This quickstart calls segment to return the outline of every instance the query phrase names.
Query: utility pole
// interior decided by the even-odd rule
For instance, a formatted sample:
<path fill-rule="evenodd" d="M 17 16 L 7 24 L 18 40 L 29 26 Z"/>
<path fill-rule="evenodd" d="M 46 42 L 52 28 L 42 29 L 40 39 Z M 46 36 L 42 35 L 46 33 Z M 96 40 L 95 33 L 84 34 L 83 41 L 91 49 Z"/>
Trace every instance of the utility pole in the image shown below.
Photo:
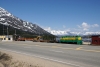
<path fill-rule="evenodd" d="M 16 39 L 16 28 L 15 30 L 15 41 Z"/>
<path fill-rule="evenodd" d="M 4 34 L 4 23 L 3 25 L 3 36 Z"/>
<path fill-rule="evenodd" d="M 7 36 L 9 39 L 8 34 L 9 36 L 8 27 L 9 25 L 7 25 Z M 8 23 L 8 19 L 7 17 L 7 21 Z"/>
<path fill-rule="evenodd" d="M 39 29 L 39 37 L 40 35 L 40 27 Z"/>
<path fill-rule="evenodd" d="M 40 27 L 39 29 L 39 41 L 40 43 L 41 36 L 40 31 Z"/>
<path fill-rule="evenodd" d="M 7 27 L 7 38 L 9 34 L 8 29 L 8 25 Z"/>
<path fill-rule="evenodd" d="M 16 34 L 16 28 L 15 30 L 15 36 Z"/>
<path fill-rule="evenodd" d="M 90 45 L 90 43 L 89 38 L 90 40 L 89 33 L 88 36 L 88 45 Z"/>

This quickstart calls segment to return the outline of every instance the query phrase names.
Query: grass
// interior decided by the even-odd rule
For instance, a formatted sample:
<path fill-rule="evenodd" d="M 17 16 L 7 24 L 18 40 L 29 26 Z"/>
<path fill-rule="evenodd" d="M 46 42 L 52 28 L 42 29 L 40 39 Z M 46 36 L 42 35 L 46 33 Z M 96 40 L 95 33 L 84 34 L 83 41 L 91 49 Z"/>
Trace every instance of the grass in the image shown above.
<path fill-rule="evenodd" d="M 12 56 L 9 55 L 5 53 L 0 52 L 0 67 L 39 67 L 41 66 L 29 64 L 24 62 L 16 61 L 12 61 Z"/>

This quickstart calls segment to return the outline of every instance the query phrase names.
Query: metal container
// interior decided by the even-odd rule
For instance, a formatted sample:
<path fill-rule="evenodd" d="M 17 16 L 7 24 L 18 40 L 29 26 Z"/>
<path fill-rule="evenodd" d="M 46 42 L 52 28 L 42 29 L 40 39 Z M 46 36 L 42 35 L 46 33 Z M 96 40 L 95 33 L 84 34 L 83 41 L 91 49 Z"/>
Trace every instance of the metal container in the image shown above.
<path fill-rule="evenodd" d="M 100 35 L 96 35 L 92 36 L 92 45 L 95 45 L 100 46 Z"/>

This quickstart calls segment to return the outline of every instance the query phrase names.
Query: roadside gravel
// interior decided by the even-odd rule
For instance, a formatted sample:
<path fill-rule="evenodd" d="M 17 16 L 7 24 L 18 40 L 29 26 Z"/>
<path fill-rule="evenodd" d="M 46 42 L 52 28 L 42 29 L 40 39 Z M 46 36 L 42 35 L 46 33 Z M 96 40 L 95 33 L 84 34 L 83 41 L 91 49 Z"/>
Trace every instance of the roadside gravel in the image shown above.
<path fill-rule="evenodd" d="M 24 62 L 30 65 L 33 65 L 39 67 L 73 67 L 68 65 L 67 65 L 55 62 L 51 61 L 38 58 L 35 57 L 22 54 L 20 54 L 12 52 L 1 50 L 0 49 L 1 52 L 6 53 L 12 56 L 13 59 L 11 60 L 16 61 Z"/>

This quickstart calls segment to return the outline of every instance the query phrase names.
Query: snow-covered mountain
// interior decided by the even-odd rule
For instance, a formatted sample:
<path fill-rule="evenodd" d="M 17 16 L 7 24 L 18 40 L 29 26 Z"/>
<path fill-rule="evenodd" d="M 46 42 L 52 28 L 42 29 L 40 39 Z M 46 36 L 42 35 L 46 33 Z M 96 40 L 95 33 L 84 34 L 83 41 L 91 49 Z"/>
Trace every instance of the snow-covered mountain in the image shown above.
<path fill-rule="evenodd" d="M 77 32 L 65 31 L 57 30 L 59 31 L 53 30 L 45 30 L 47 31 L 54 35 L 68 35 L 72 36 L 81 35 L 81 36 L 88 35 L 100 35 L 100 32 Z"/>
<path fill-rule="evenodd" d="M 37 25 L 23 20 L 15 16 L 6 10 L 0 7 L 0 24 L 6 25 L 7 26 L 11 26 L 11 27 L 25 31 L 37 34 L 50 34 L 50 33 L 46 31 Z"/>

